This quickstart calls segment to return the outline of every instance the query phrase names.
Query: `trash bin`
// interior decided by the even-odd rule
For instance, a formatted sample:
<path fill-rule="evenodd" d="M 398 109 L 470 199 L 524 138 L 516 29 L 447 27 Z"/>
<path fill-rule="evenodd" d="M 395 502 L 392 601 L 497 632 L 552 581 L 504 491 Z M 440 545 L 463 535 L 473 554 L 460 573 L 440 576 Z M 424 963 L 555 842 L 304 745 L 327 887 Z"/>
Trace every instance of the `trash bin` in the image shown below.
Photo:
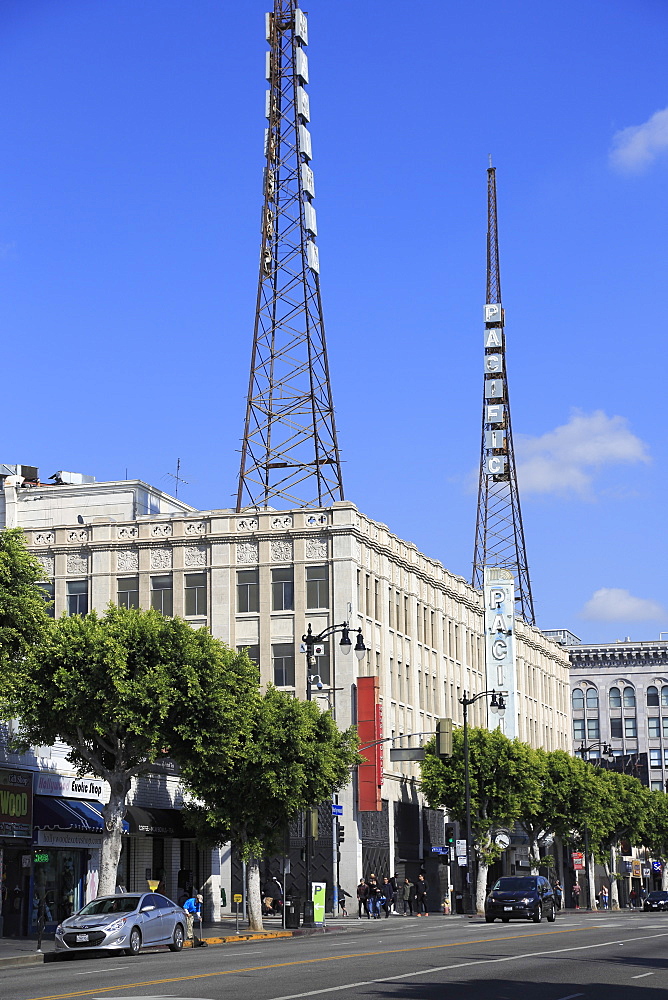
<path fill-rule="evenodd" d="M 303 926 L 314 926 L 314 904 L 312 900 L 305 900 L 303 908 L 304 917 L 303 922 Z"/>
<path fill-rule="evenodd" d="M 284 908 L 285 918 L 285 929 L 295 929 L 300 927 L 300 919 L 299 900 L 286 899 Z"/>
<path fill-rule="evenodd" d="M 455 893 L 455 914 L 464 914 L 464 909 L 463 894 L 460 892 Z"/>

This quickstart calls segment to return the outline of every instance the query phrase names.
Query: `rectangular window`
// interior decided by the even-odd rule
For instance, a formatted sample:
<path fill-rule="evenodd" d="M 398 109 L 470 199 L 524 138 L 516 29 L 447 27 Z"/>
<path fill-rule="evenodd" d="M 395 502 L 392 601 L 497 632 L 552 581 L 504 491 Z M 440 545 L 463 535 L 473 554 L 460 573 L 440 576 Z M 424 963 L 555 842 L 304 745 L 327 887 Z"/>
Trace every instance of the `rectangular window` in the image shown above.
<path fill-rule="evenodd" d="M 623 735 L 622 724 L 622 718 L 610 718 L 611 738 L 616 739 L 621 739 Z"/>
<path fill-rule="evenodd" d="M 131 576 L 133 577 L 119 578 L 117 581 L 117 606 L 127 608 L 139 608 L 139 576 Z"/>
<path fill-rule="evenodd" d="M 662 717 L 662 725 L 663 735 L 664 739 L 668 739 L 668 717 Z"/>
<path fill-rule="evenodd" d="M 374 617 L 376 621 L 380 621 L 380 586 L 378 580 L 374 580 Z"/>
<path fill-rule="evenodd" d="M 656 739 L 660 738 L 660 719 L 657 717 L 648 717 L 647 721 L 648 727 L 648 737 L 651 739 Z"/>
<path fill-rule="evenodd" d="M 237 613 L 259 612 L 259 569 L 237 570 Z"/>
<path fill-rule="evenodd" d="M 424 637 L 423 634 L 423 622 L 421 605 L 419 603 L 417 606 L 417 636 L 418 642 L 423 642 Z"/>
<path fill-rule="evenodd" d="M 585 726 L 584 719 L 573 719 L 573 736 L 575 740 L 583 740 L 585 737 Z"/>
<path fill-rule="evenodd" d="M 650 787 L 652 791 L 663 791 L 663 785 L 662 781 L 656 781 L 654 780 L 650 782 Z"/>
<path fill-rule="evenodd" d="M 293 570 L 292 566 L 282 568 L 272 568 L 272 611 L 279 611 L 294 610 L 294 593 Z"/>
<path fill-rule="evenodd" d="M 404 597 L 404 634 L 409 635 L 411 631 L 410 623 L 409 602 L 408 597 Z"/>
<path fill-rule="evenodd" d="M 625 738 L 630 739 L 637 739 L 637 728 L 635 716 L 631 718 L 624 718 L 624 732 Z"/>
<path fill-rule="evenodd" d="M 44 582 L 37 584 L 43 593 L 45 602 L 47 605 L 46 612 L 51 618 L 55 618 L 54 591 L 54 582 Z"/>
<path fill-rule="evenodd" d="M 237 645 L 237 652 L 247 651 L 249 659 L 259 666 L 260 658 L 260 648 L 258 644 L 249 646 L 243 645 Z"/>
<path fill-rule="evenodd" d="M 396 625 L 396 631 L 402 631 L 401 620 L 401 602 L 400 595 L 399 591 L 395 591 L 395 603 Z"/>
<path fill-rule="evenodd" d="M 155 576 L 151 577 L 151 607 L 166 616 L 172 616 L 173 612 L 173 599 L 172 578 L 171 574 L 161 576 Z"/>
<path fill-rule="evenodd" d="M 664 767 L 668 768 L 668 749 L 664 749 Z"/>
<path fill-rule="evenodd" d="M 599 722 L 598 718 L 593 718 L 587 719 L 587 739 L 598 739 L 600 735 L 599 728 Z"/>
<path fill-rule="evenodd" d="M 430 623 L 431 645 L 434 650 L 436 647 L 436 635 L 435 618 L 435 614 L 432 610 L 430 613 Z"/>
<path fill-rule="evenodd" d="M 67 581 L 67 593 L 68 615 L 85 615 L 88 611 L 88 580 Z"/>
<path fill-rule="evenodd" d="M 306 606 L 309 609 L 329 607 L 328 565 L 306 566 Z"/>
<path fill-rule="evenodd" d="M 649 765 L 651 769 L 661 769 L 662 765 L 661 756 L 661 751 L 658 749 L 653 749 L 649 751 Z"/>
<path fill-rule="evenodd" d="M 295 683 L 295 663 L 294 646 L 290 643 L 281 643 L 277 644 L 272 644 L 272 658 L 274 683 L 276 687 L 294 687 Z"/>
<path fill-rule="evenodd" d="M 371 589 L 371 577 L 367 574 L 365 577 L 365 607 L 364 612 L 367 617 L 371 617 L 372 606 Z"/>
<path fill-rule="evenodd" d="M 185 574 L 185 616 L 207 616 L 207 576 L 206 572 L 198 573 Z"/>

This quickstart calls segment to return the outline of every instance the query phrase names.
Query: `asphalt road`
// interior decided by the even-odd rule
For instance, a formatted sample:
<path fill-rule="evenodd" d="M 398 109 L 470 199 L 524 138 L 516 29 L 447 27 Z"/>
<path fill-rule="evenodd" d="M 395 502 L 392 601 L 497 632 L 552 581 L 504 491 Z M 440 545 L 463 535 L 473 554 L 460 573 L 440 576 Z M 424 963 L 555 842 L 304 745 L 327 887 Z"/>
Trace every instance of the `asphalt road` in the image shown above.
<path fill-rule="evenodd" d="M 116 955 L 81 957 L 42 965 L 0 971 L 0 1000 L 147 1000 L 151 998 L 178 1000 L 298 1000 L 308 997 L 374 1000 L 515 1000 L 574 1000 L 578 998 L 609 1000 L 665 1000 L 668 989 L 668 914 L 591 914 L 571 912 L 559 915 L 555 924 L 499 923 L 439 917 L 348 922 L 346 932 L 209 947 L 175 954 L 164 951 L 143 954 L 134 959 Z"/>

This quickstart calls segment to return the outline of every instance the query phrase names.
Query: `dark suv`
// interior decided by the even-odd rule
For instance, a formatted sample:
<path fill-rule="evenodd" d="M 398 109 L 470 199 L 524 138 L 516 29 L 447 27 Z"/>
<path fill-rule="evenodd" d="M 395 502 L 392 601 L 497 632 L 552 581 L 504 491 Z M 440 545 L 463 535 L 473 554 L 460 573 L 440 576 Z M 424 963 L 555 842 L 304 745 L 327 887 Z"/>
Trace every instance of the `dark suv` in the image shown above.
<path fill-rule="evenodd" d="M 488 923 L 493 922 L 498 917 L 504 922 L 514 919 L 528 919 L 540 923 L 544 914 L 549 922 L 555 921 L 557 908 L 552 888 L 548 880 L 540 876 L 511 876 L 498 879 L 487 896 L 485 904 L 485 918 Z"/>
<path fill-rule="evenodd" d="M 643 909 L 645 912 L 652 911 L 664 911 L 668 909 L 668 891 L 656 890 L 649 893 L 643 904 Z"/>

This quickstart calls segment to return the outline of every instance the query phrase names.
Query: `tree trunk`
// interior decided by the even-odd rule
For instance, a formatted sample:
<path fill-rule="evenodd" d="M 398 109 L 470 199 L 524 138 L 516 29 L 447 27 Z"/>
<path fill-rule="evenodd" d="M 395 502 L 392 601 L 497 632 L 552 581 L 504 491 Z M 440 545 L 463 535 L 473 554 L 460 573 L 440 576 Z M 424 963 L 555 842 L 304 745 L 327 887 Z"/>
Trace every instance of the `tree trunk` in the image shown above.
<path fill-rule="evenodd" d="M 114 894 L 117 883 L 118 866 L 122 845 L 123 818 L 126 811 L 126 798 L 130 785 L 130 780 L 124 772 L 111 774 L 110 783 L 110 800 L 102 809 L 104 824 L 101 849 L 98 891 L 98 896 Z"/>
<path fill-rule="evenodd" d="M 488 863 L 481 859 L 478 862 L 475 906 L 477 914 L 483 914 L 486 895 L 487 893 L 487 879 L 489 867 Z"/>
<path fill-rule="evenodd" d="M 251 857 L 247 863 L 246 867 L 247 887 L 247 909 L 249 921 L 249 929 L 259 931 L 263 930 L 262 912 L 259 859 L 255 857 Z"/>
<path fill-rule="evenodd" d="M 610 891 L 610 906 L 611 910 L 620 910 L 619 897 L 619 890 L 618 881 L 616 877 L 617 864 L 616 849 L 612 844 L 610 851 L 610 859 L 608 865 L 609 869 Z"/>
<path fill-rule="evenodd" d="M 565 885 L 564 858 L 564 853 L 563 838 L 556 836 L 554 842 L 556 858 L 557 877 L 562 887 Z M 565 898 L 562 905 L 565 905 Z"/>
<path fill-rule="evenodd" d="M 592 852 L 590 850 L 589 857 L 589 871 L 588 869 L 590 898 L 587 904 L 593 909 L 597 908 L 597 903 L 595 879 L 595 860 Z"/>

